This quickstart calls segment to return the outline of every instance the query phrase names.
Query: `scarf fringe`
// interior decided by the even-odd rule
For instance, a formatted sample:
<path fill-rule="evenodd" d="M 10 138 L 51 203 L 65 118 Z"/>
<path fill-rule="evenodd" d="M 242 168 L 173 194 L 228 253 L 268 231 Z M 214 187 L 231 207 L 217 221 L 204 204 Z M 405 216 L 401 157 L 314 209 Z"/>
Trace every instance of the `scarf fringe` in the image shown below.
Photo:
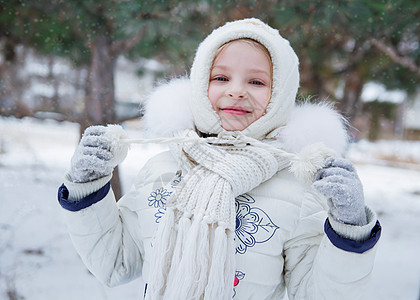
<path fill-rule="evenodd" d="M 164 218 L 162 218 L 162 224 L 158 228 L 154 242 L 154 254 L 153 260 L 156 267 L 152 269 L 150 276 L 150 285 L 145 299 L 161 299 L 166 286 L 166 274 L 163 273 L 163 270 L 169 270 L 171 267 L 171 261 L 175 240 L 174 238 L 176 233 L 174 223 L 175 217 L 173 209 L 167 208 Z"/>
<path fill-rule="evenodd" d="M 175 245 L 174 252 L 172 257 L 171 268 L 167 276 L 170 278 L 175 277 L 181 261 L 184 248 L 184 241 L 186 233 L 187 233 L 191 226 L 191 220 L 188 218 L 184 217 L 179 220 L 178 226 L 178 230 L 176 234 L 176 240 Z"/>
<path fill-rule="evenodd" d="M 198 236 L 200 229 L 200 221 L 197 217 L 191 225 L 187 232 L 183 232 L 181 231 L 187 228 L 179 228 L 178 233 L 177 240 L 184 240 L 184 245 L 182 245 L 182 252 L 181 259 L 174 275 L 170 274 L 168 278 L 167 287 L 165 295 L 165 299 L 195 299 L 195 292 L 194 288 L 195 284 L 191 284 L 198 281 L 199 273 L 199 267 L 200 261 L 199 257 L 200 253 L 197 253 L 197 246 Z"/>
<path fill-rule="evenodd" d="M 231 299 L 233 294 L 234 268 L 234 238 L 232 230 L 223 222 L 217 225 L 211 223 L 208 217 L 195 217 L 193 221 L 185 215 L 179 219 L 177 231 L 169 224 L 176 214 L 173 209 L 169 208 L 166 213 L 161 228 L 158 232 L 156 238 L 162 238 L 156 245 L 156 253 L 165 244 L 160 241 L 167 239 L 169 246 L 163 250 L 164 256 L 154 257 L 156 266 L 169 267 L 169 274 L 162 274 L 157 267 L 152 272 L 146 299 L 172 299 L 176 300 L 191 299 L 203 299 L 203 294 L 205 300 L 222 299 Z"/>
<path fill-rule="evenodd" d="M 197 286 L 196 297 L 204 293 L 207 283 L 207 276 L 210 263 L 210 255 L 211 251 L 210 246 L 210 224 L 206 220 L 202 220 L 204 221 L 200 224 L 200 230 L 198 242 L 199 242 L 198 247 L 198 252 L 200 256 L 198 257 L 199 263 L 198 261 L 199 271 L 197 281 Z"/>
<path fill-rule="evenodd" d="M 204 300 L 221 299 L 231 299 L 233 295 L 233 288 L 235 271 L 234 269 L 235 263 L 234 259 L 235 251 L 233 245 L 233 233 L 225 226 L 219 225 L 215 231 L 212 258 L 211 257 L 212 262 L 208 278 L 208 283 L 205 292 Z"/>

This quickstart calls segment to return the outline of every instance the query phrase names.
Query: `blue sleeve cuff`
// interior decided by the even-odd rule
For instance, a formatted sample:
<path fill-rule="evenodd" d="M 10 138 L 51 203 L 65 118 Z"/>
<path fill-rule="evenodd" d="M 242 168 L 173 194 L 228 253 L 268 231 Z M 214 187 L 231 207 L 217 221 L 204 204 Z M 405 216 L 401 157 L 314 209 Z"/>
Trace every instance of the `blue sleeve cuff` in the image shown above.
<path fill-rule="evenodd" d="M 332 244 L 338 248 L 350 252 L 359 253 L 363 253 L 373 248 L 379 239 L 381 234 L 381 224 L 377 221 L 371 232 L 370 236 L 367 240 L 363 241 L 357 241 L 342 237 L 335 232 L 332 227 L 328 219 L 325 221 L 324 228 L 325 232 Z"/>
<path fill-rule="evenodd" d="M 65 209 L 71 211 L 78 211 L 88 207 L 98 202 L 104 198 L 108 193 L 110 189 L 110 185 L 109 181 L 106 185 L 97 191 L 83 198 L 78 201 L 72 201 L 68 200 L 69 192 L 64 184 L 61 185 L 58 191 L 58 200 L 61 206 Z"/>

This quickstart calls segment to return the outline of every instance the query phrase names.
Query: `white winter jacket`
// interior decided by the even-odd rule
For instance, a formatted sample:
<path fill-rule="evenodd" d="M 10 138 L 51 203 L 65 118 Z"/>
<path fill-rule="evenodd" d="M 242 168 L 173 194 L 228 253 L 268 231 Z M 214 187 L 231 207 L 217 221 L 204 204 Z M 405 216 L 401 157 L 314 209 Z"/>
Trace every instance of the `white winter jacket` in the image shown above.
<path fill-rule="evenodd" d="M 301 185 L 288 170 L 282 170 L 269 180 L 247 193 L 236 198 L 236 272 L 233 289 L 234 299 L 281 299 L 287 292 L 290 299 L 364 299 L 363 292 L 368 284 L 374 260 L 376 245 L 380 235 L 380 226 L 374 213 L 367 207 L 368 224 L 362 227 L 342 224 L 327 216 L 326 200 L 311 188 Z M 116 202 L 112 190 L 107 183 L 110 177 L 102 178 L 93 183 L 77 184 L 60 188 L 59 197 L 74 245 L 89 270 L 102 282 L 110 286 L 121 284 L 141 276 L 147 285 L 154 237 L 159 222 L 165 211 L 165 203 L 185 174 L 179 171 L 176 161 L 170 152 L 164 152 L 152 158 L 139 173 L 132 188 L 123 198 Z M 312 126 L 307 116 L 316 112 L 318 122 L 321 118 L 327 125 L 324 129 L 331 131 L 329 118 L 333 118 L 329 107 L 305 106 L 292 117 L 299 125 L 299 115 L 304 118 L 306 126 Z M 79 189 L 85 189 L 94 187 L 103 187 L 77 202 L 68 200 L 68 190 L 72 193 Z M 285 135 L 285 147 L 298 150 L 303 145 L 289 137 L 297 128 L 289 128 Z M 323 142 L 328 143 L 329 134 L 322 132 Z M 311 143 L 314 138 L 312 133 L 305 141 Z M 308 109 L 311 113 L 305 114 Z"/>

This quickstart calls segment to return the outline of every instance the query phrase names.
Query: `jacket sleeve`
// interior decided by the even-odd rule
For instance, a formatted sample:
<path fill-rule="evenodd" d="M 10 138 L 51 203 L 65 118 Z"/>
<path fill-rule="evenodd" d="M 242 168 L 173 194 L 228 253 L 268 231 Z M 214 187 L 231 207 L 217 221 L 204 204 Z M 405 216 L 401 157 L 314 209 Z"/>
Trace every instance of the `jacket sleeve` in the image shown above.
<path fill-rule="evenodd" d="M 373 267 L 377 241 L 380 235 L 380 227 L 375 215 L 370 209 L 366 207 L 369 223 L 364 229 L 357 226 L 346 225 L 345 232 L 352 236 L 363 235 L 362 231 L 369 231 L 361 240 L 354 240 L 336 233 L 327 218 L 326 209 L 322 199 L 315 193 L 306 192 L 295 228 L 290 238 L 284 245 L 285 267 L 285 279 L 290 299 L 363 299 Z"/>
<path fill-rule="evenodd" d="M 108 189 L 108 191 L 104 197 L 95 203 L 74 211 L 64 209 L 64 217 L 67 224 L 70 236 L 74 246 L 88 269 L 103 283 L 109 286 L 113 286 L 124 283 L 136 278 L 141 275 L 143 260 L 143 245 L 135 231 L 129 224 L 136 224 L 136 213 L 128 210 L 123 210 L 119 209 L 116 203 L 112 189 Z M 83 203 L 84 198 L 78 203 Z"/>
<path fill-rule="evenodd" d="M 64 215 L 73 244 L 88 269 L 103 283 L 109 286 L 114 286 L 125 283 L 138 277 L 142 274 L 145 254 L 145 238 L 142 233 L 146 231 L 151 232 L 150 228 L 144 229 L 146 222 L 139 222 L 144 211 L 147 207 L 147 199 L 152 187 L 156 182 L 156 177 L 153 177 L 155 164 L 150 160 L 137 176 L 136 182 L 128 193 L 123 196 L 117 203 L 113 192 L 108 183 L 97 191 L 77 201 L 67 200 L 69 193 L 63 185 L 59 191 L 59 201 L 64 210 Z"/>

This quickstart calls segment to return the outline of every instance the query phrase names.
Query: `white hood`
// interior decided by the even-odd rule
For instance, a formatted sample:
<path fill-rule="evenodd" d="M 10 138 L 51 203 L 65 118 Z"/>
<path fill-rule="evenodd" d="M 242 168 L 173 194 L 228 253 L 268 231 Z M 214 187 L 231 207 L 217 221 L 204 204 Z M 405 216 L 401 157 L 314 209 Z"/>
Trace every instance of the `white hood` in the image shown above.
<path fill-rule="evenodd" d="M 272 95 L 265 114 L 241 132 L 246 135 L 258 139 L 265 138 L 268 133 L 277 128 L 286 124 L 289 117 L 290 111 L 294 104 L 299 83 L 298 59 L 294 51 L 287 40 L 282 37 L 277 30 L 272 28 L 258 19 L 252 18 L 227 23 L 213 31 L 198 47 L 191 70 L 190 78 L 192 83 L 192 96 L 190 105 L 193 115 L 195 125 L 200 132 L 211 134 L 217 134 L 223 131 L 220 119 L 211 106 L 208 96 L 208 88 L 210 72 L 213 60 L 220 46 L 230 41 L 242 38 L 249 38 L 255 40 L 263 45 L 268 51 L 271 57 L 273 68 L 273 81 Z"/>

